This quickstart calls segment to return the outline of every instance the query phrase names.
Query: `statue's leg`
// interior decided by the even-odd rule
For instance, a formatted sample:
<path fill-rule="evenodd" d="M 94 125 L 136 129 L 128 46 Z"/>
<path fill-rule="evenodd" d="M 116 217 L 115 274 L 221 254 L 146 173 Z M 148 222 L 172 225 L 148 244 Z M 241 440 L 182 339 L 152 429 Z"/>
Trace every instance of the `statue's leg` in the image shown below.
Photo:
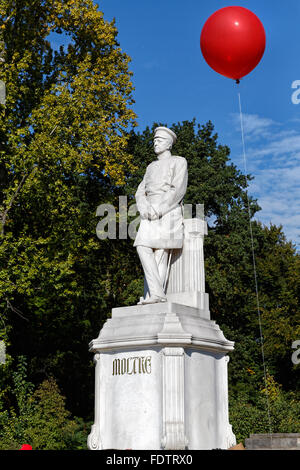
<path fill-rule="evenodd" d="M 160 275 L 161 284 L 163 287 L 166 276 L 168 261 L 169 250 L 167 249 L 156 249 L 154 253 L 156 262 L 158 267 L 159 277 Z"/>
<path fill-rule="evenodd" d="M 150 293 L 150 297 L 154 297 L 165 298 L 165 294 L 163 290 L 162 283 L 157 264 L 155 257 L 154 251 L 152 248 L 143 246 L 137 246 L 137 250 L 144 272 L 146 278 Z"/>

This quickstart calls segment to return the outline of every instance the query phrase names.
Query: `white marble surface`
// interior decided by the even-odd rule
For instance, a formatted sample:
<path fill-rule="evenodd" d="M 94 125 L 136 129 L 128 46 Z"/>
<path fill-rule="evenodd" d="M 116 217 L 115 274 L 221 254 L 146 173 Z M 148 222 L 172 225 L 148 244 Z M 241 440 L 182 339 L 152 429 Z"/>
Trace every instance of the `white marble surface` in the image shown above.
<path fill-rule="evenodd" d="M 89 438 L 89 449 L 198 449 L 227 448 L 234 443 L 228 419 L 227 380 L 227 353 L 233 350 L 233 343 L 227 340 L 216 323 L 202 316 L 199 309 L 169 302 L 156 304 L 113 309 L 112 318 L 107 321 L 97 338 L 90 343 L 90 350 L 94 352 L 96 357 L 95 401 L 95 423 Z M 148 358 L 148 363 L 138 371 L 138 358 Z"/>
<path fill-rule="evenodd" d="M 159 448 L 162 422 L 160 418 L 161 410 L 160 396 L 161 378 L 161 372 L 159 352 L 154 349 L 146 349 L 142 350 L 120 351 L 116 353 L 101 353 L 100 378 L 100 401 L 102 408 L 100 423 L 100 432 L 103 449 L 145 449 Z M 132 358 L 151 358 L 151 373 L 139 372 L 138 366 L 135 374 L 121 371 L 119 375 L 113 375 L 113 361 L 117 359 L 124 360 L 129 359 L 130 367 L 129 372 L 132 372 Z"/>
<path fill-rule="evenodd" d="M 232 432 L 228 419 L 228 401 L 227 378 L 227 357 L 212 351 L 202 351 L 200 354 L 198 349 L 190 349 L 186 351 L 186 373 L 187 381 L 189 385 L 186 389 L 186 421 L 189 432 L 188 436 L 189 440 L 189 449 L 193 450 L 202 449 L 214 449 L 218 448 L 227 449 L 235 444 L 235 438 Z"/>

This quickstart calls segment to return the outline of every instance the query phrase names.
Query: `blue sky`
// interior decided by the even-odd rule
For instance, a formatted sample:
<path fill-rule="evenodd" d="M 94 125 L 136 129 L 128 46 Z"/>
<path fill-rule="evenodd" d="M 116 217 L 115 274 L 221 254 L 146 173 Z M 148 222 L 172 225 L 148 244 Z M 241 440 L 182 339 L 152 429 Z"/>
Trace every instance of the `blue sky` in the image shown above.
<path fill-rule="evenodd" d="M 257 215 L 257 219 L 268 225 L 272 222 L 277 225 L 282 224 L 288 240 L 292 240 L 300 247 L 300 193 L 299 189 L 300 173 L 300 104 L 292 104 L 292 83 L 300 78 L 299 56 L 300 32 L 300 2 L 296 0 L 241 0 L 237 3 L 215 0 L 164 0 L 158 3 L 152 0 L 98 0 L 98 4 L 107 20 L 115 19 L 119 33 L 118 37 L 121 47 L 132 59 L 130 66 L 133 74 L 135 109 L 138 116 L 139 132 L 157 120 L 168 125 L 195 117 L 198 123 L 213 122 L 221 144 L 227 144 L 231 149 L 231 160 L 244 172 L 238 108 L 237 87 L 233 81 L 218 74 L 209 67 L 202 57 L 199 44 L 201 30 L 207 18 L 218 9 L 226 6 L 237 5 L 250 9 L 259 17 L 265 27 L 267 42 L 265 53 L 259 65 L 239 85 L 242 103 L 246 136 L 247 169 L 255 178 L 249 189 L 249 193 L 257 198 L 262 209 Z"/>

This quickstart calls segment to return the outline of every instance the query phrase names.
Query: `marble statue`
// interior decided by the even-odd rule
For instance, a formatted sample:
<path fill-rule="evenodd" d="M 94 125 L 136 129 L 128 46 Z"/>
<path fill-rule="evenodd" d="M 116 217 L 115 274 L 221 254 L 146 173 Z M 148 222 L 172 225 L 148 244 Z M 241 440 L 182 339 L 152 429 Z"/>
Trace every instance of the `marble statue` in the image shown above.
<path fill-rule="evenodd" d="M 186 159 L 180 156 L 171 155 L 171 149 L 177 138 L 176 134 L 171 130 L 165 127 L 156 127 L 154 134 L 154 150 L 157 156 L 157 160 L 153 161 L 148 167 L 135 195 L 137 206 L 141 216 L 141 223 L 134 244 L 137 250 L 144 271 L 149 293 L 145 298 L 141 298 L 139 304 L 150 304 L 167 301 L 165 288 L 173 249 L 183 248 L 183 209 L 182 202 L 186 191 L 188 176 Z"/>

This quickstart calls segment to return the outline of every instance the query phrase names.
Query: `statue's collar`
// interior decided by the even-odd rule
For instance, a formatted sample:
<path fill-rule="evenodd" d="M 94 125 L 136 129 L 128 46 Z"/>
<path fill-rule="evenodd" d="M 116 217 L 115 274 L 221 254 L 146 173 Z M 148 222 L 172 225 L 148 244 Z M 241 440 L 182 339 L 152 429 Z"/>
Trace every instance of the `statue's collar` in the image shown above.
<path fill-rule="evenodd" d="M 172 156 L 171 154 L 160 154 L 162 155 L 158 155 L 157 158 L 159 160 L 167 160 L 173 157 Z"/>

